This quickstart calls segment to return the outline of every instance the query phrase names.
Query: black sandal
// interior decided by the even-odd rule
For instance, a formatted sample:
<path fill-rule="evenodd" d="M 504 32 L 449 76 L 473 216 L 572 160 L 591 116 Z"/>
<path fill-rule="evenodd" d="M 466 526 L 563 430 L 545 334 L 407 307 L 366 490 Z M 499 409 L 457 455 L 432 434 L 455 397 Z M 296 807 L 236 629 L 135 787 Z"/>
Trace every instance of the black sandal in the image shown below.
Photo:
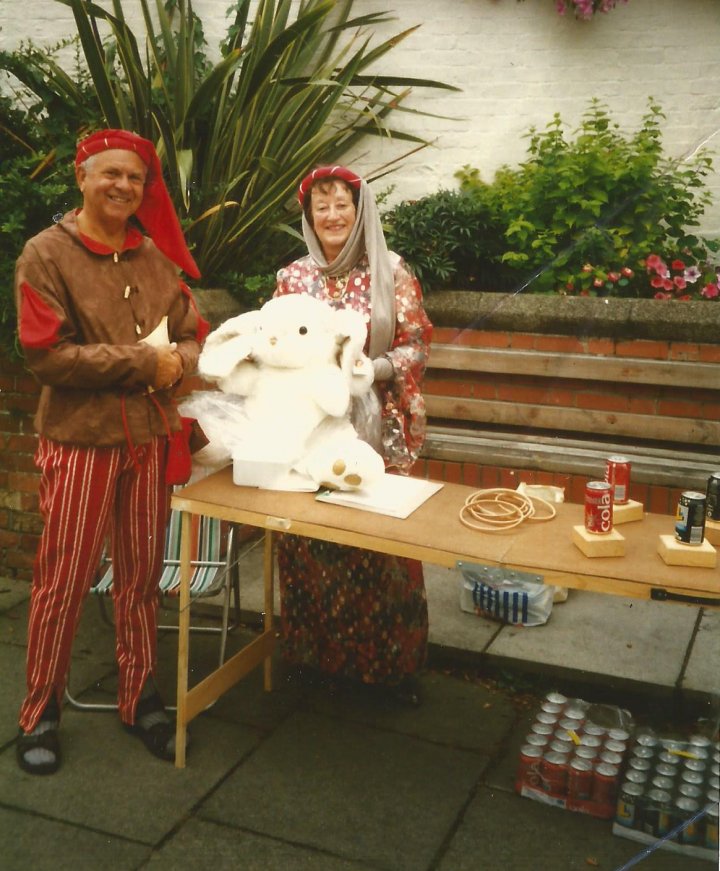
<path fill-rule="evenodd" d="M 16 743 L 16 757 L 19 767 L 25 772 L 36 775 L 46 775 L 55 773 L 60 767 L 62 758 L 57 728 L 51 727 L 38 734 L 26 733 L 20 729 Z M 25 756 L 34 749 L 41 749 L 53 755 L 53 760 L 36 763 L 29 761 Z"/>
<path fill-rule="evenodd" d="M 138 721 L 151 714 L 166 714 L 162 700 L 157 692 L 139 701 L 135 713 L 136 722 L 132 724 L 123 723 L 123 728 L 129 733 L 138 737 L 153 755 L 165 761 L 175 761 L 175 744 L 176 728 L 174 724 L 168 720 L 155 722 L 148 727 L 143 727 Z M 189 734 L 186 740 L 186 746 L 189 745 Z"/>

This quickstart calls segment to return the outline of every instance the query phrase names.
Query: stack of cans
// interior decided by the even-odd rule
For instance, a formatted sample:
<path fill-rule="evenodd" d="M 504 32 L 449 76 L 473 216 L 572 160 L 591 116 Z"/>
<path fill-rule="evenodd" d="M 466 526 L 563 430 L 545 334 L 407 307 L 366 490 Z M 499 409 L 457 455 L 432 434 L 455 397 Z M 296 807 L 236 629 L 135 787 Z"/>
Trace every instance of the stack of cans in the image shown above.
<path fill-rule="evenodd" d="M 517 793 L 606 819 L 615 816 L 617 790 L 621 781 L 621 773 L 630 737 L 628 731 L 621 729 L 607 729 L 586 718 L 588 703 L 578 699 L 569 699 L 559 693 L 549 693 L 541 704 L 521 749 L 515 785 Z"/>
<path fill-rule="evenodd" d="M 720 799 L 720 746 L 701 734 L 693 736 L 686 742 L 663 739 L 648 732 L 638 734 L 629 753 L 623 781 L 619 789 L 615 821 L 618 825 L 639 831 L 660 839 L 682 824 L 681 829 L 672 839 L 679 844 L 702 847 L 718 851 L 718 803 Z M 707 807 L 707 813 L 698 816 L 699 812 Z"/>

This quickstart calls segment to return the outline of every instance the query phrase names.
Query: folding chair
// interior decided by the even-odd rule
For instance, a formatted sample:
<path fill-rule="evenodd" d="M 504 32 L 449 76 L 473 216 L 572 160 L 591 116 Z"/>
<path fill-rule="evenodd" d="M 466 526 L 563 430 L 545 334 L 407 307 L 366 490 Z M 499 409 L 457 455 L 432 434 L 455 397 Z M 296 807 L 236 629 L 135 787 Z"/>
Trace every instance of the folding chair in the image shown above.
<path fill-rule="evenodd" d="M 191 626 L 191 632 L 220 634 L 219 665 L 224 663 L 228 633 L 237 627 L 240 622 L 239 554 L 236 525 L 224 523 L 215 518 L 193 515 L 191 519 L 191 566 L 190 595 L 191 601 L 223 594 L 221 626 Z M 162 598 L 180 598 L 180 545 L 181 511 L 171 510 L 166 533 L 163 567 L 158 592 Z M 105 600 L 112 594 L 113 568 L 111 558 L 105 553 L 102 558 L 97 580 L 90 590 L 90 594 L 98 597 L 101 613 L 105 622 L 114 625 L 105 608 Z M 65 693 L 67 701 L 78 710 L 116 710 L 117 704 L 82 702 L 71 695 L 68 682 Z M 158 630 L 179 631 L 175 624 L 158 624 Z M 230 607 L 231 593 L 233 600 L 233 617 L 230 623 Z"/>

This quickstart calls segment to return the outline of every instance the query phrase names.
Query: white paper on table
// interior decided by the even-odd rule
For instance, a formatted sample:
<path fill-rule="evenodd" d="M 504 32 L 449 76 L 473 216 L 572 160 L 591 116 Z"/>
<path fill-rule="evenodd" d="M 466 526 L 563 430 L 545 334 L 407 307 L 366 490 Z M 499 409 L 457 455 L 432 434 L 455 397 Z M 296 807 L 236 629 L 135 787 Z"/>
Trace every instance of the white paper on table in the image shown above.
<path fill-rule="evenodd" d="M 443 483 L 416 478 L 385 473 L 383 477 L 364 488 L 355 491 L 323 490 L 315 497 L 319 501 L 364 510 L 404 519 L 408 516 L 442 487 Z"/>

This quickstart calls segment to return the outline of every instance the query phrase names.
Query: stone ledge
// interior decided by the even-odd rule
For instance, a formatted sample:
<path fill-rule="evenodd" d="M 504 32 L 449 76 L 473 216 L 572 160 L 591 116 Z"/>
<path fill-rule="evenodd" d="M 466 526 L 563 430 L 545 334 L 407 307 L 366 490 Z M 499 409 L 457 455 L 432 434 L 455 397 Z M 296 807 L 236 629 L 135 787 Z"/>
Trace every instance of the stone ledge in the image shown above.
<path fill-rule="evenodd" d="M 642 339 L 720 344 L 720 305 L 713 302 L 671 302 L 667 301 L 489 293 L 465 291 L 444 291 L 428 294 L 425 299 L 426 311 L 435 326 L 478 330 L 519 332 L 622 339 Z"/>

